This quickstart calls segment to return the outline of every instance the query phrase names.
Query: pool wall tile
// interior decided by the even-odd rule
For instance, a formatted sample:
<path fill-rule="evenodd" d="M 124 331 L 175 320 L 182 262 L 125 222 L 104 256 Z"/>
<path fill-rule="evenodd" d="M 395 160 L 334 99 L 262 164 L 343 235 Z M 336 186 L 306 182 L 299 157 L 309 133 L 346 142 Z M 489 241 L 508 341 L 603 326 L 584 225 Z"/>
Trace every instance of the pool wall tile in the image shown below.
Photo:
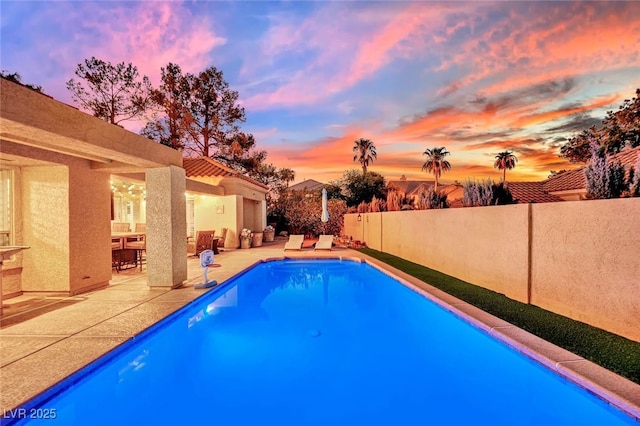
<path fill-rule="evenodd" d="M 634 417 L 640 423 L 640 386 L 637 384 L 587 360 L 583 360 L 559 362 L 556 366 L 556 370 L 565 376 L 570 377 L 576 382 L 593 393 Z"/>

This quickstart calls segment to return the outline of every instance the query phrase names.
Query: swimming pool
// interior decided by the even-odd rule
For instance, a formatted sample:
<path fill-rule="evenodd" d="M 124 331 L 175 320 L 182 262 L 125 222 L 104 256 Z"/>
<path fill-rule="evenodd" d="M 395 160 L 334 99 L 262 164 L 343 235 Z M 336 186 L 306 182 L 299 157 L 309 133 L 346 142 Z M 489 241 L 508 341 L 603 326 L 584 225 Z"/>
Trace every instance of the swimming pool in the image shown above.
<path fill-rule="evenodd" d="M 179 311 L 133 341 L 84 369 L 33 403 L 25 405 L 25 417 L 38 417 L 31 423 L 56 424 L 113 424 L 320 425 L 415 425 L 487 424 L 494 425 L 612 425 L 637 424 L 634 420 L 491 337 L 367 264 L 335 260 L 309 261 L 290 260 L 261 263 Z"/>

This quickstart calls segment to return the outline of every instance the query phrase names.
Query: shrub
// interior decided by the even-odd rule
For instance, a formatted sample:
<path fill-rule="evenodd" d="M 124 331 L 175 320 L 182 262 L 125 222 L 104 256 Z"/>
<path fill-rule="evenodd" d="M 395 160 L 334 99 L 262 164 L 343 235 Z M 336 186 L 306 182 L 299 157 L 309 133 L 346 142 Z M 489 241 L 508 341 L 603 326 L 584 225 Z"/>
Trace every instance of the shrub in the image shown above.
<path fill-rule="evenodd" d="M 608 162 L 607 166 L 608 184 L 608 198 L 619 198 L 628 189 L 628 185 L 625 178 L 625 170 L 623 165 L 618 161 L 614 162 Z"/>
<path fill-rule="evenodd" d="M 369 211 L 372 212 L 380 212 L 381 210 L 380 200 L 375 196 L 374 195 L 369 205 Z"/>
<path fill-rule="evenodd" d="M 592 155 L 590 160 L 584 172 L 586 181 L 587 197 L 591 199 L 600 199 L 619 198 L 629 187 L 626 179 L 624 166 L 618 161 L 614 162 L 608 160 L 605 153 L 601 150 L 598 141 L 593 137 L 590 142 L 590 147 Z"/>
<path fill-rule="evenodd" d="M 466 207 L 491 205 L 493 200 L 493 187 L 494 185 L 491 179 L 483 180 L 479 181 L 467 179 L 463 185 L 463 205 Z"/>
<path fill-rule="evenodd" d="M 508 187 L 508 184 L 502 183 L 492 185 L 492 198 L 491 205 L 501 205 L 514 204 L 518 202 L 514 199 Z"/>
<path fill-rule="evenodd" d="M 429 189 L 424 189 L 420 192 L 418 200 L 415 207 L 419 210 L 434 209 L 448 208 L 449 206 L 447 202 L 447 195 L 441 193 L 437 191 L 432 188 L 427 188 Z"/>
<path fill-rule="evenodd" d="M 389 188 L 387 195 L 387 207 L 388 211 L 397 211 L 401 210 L 401 207 L 403 203 L 403 197 L 399 190 L 395 189 Z"/>
<path fill-rule="evenodd" d="M 636 163 L 635 168 L 631 168 L 628 179 L 629 195 L 632 197 L 640 197 L 640 153 L 639 151 Z"/>

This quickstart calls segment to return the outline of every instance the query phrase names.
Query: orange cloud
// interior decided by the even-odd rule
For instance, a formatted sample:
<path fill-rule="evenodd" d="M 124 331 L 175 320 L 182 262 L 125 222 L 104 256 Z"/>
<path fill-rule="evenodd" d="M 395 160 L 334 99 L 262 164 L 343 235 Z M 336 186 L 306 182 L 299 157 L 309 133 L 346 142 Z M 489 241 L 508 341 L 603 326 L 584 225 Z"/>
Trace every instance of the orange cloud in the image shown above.
<path fill-rule="evenodd" d="M 513 122 L 513 126 L 518 127 L 525 127 L 537 124 L 553 121 L 559 118 L 565 118 L 572 115 L 605 107 L 611 107 L 620 100 L 618 95 L 614 95 L 601 99 L 597 99 L 587 104 L 569 108 L 562 108 L 550 111 L 524 116 L 517 119 Z"/>

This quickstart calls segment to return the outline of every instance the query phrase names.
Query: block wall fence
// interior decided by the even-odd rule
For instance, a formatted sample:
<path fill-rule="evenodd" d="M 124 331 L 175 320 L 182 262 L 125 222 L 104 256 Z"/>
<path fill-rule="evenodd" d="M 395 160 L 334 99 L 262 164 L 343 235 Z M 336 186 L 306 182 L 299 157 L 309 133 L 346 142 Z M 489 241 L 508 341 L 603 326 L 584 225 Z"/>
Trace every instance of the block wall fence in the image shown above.
<path fill-rule="evenodd" d="M 640 342 L 640 198 L 619 199 L 431 210 L 386 212 L 361 214 L 361 221 L 357 221 L 357 214 L 345 215 L 344 234 L 364 242 L 372 249 L 391 254 L 497 292 L 524 303 L 528 303 Z"/>

